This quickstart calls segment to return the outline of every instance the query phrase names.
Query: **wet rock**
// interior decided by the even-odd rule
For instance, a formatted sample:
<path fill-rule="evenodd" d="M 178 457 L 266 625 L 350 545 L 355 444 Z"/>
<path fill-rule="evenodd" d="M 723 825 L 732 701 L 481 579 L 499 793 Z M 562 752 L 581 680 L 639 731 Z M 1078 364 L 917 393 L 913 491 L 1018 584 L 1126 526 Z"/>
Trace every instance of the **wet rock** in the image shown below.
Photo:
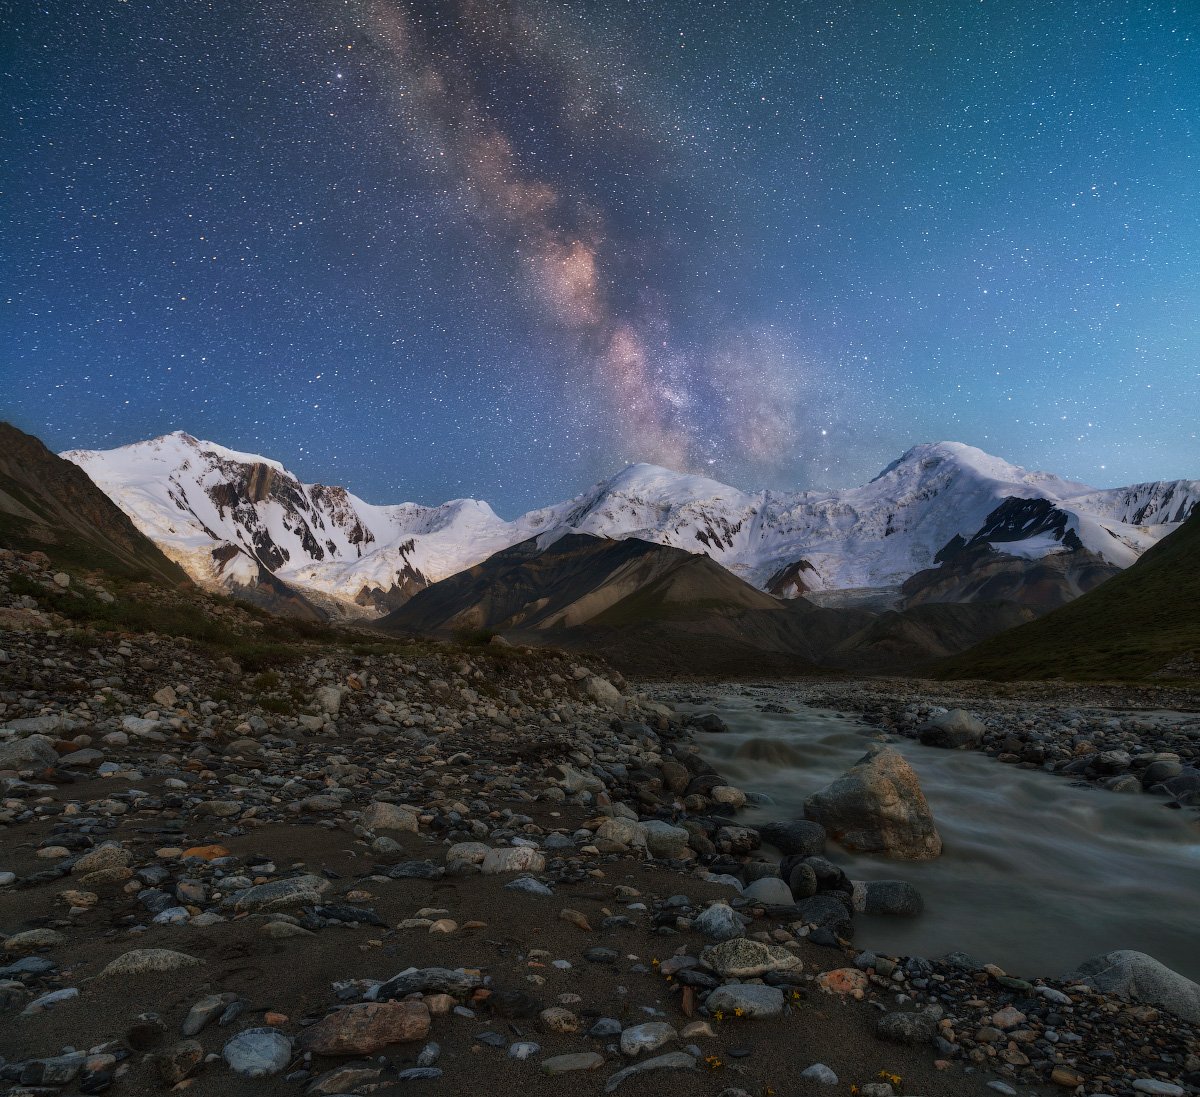
<path fill-rule="evenodd" d="M 934 717 L 919 729 L 918 736 L 921 742 L 926 745 L 949 749 L 976 749 L 982 744 L 986 729 L 983 723 L 964 709 L 957 708 Z"/>
<path fill-rule="evenodd" d="M 865 852 L 885 853 L 901 859 L 928 860 L 941 853 L 941 840 L 914 771 L 898 752 L 885 748 L 867 754 L 841 777 L 805 802 L 806 814 L 826 828 L 828 832 L 850 849 Z"/>
<path fill-rule="evenodd" d="M 913 885 L 905 881 L 891 880 L 883 881 L 855 882 L 852 900 L 854 911 L 871 915 L 886 915 L 910 917 L 920 915 L 924 909 L 923 897 Z"/>
<path fill-rule="evenodd" d="M 810 820 L 774 821 L 759 828 L 759 833 L 763 842 L 773 845 L 784 855 L 817 855 L 825 853 L 826 841 L 826 831 L 821 825 Z"/>
<path fill-rule="evenodd" d="M 337 1066 L 317 1077 L 306 1090 L 306 1097 L 338 1097 L 345 1094 L 370 1093 L 379 1082 L 383 1073 L 380 1068 L 351 1064 L 343 1066 Z"/>
<path fill-rule="evenodd" d="M 830 931 L 838 936 L 848 939 L 853 936 L 853 926 L 851 913 L 844 902 L 832 894 L 819 894 L 797 903 L 798 918 L 802 921 Z"/>
<path fill-rule="evenodd" d="M 553 890 L 547 885 L 531 877 L 520 877 L 509 882 L 504 885 L 505 890 L 513 890 L 544 897 L 554 896 Z"/>

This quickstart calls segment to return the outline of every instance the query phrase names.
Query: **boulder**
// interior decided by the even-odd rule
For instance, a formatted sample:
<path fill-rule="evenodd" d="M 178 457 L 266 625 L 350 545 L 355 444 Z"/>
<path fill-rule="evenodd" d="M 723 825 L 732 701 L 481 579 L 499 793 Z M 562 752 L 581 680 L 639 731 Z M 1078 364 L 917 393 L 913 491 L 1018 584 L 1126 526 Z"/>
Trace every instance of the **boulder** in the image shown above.
<path fill-rule="evenodd" d="M 672 859 L 687 859 L 693 855 L 689 845 L 689 833 L 685 828 L 673 826 L 661 820 L 647 820 L 641 824 L 645 837 L 646 847 L 651 856 Z"/>
<path fill-rule="evenodd" d="M 624 709 L 625 701 L 619 690 L 607 679 L 597 676 L 590 676 L 585 683 L 585 689 L 589 697 L 596 703 L 620 711 Z"/>
<path fill-rule="evenodd" d="M 937 1032 L 937 1023 L 933 1016 L 923 1013 L 895 1012 L 880 1017 L 877 1023 L 876 1030 L 879 1037 L 890 1042 L 913 1045 L 927 1044 L 932 1041 Z"/>
<path fill-rule="evenodd" d="M 775 987 L 755 984 L 728 984 L 715 989 L 705 1002 L 706 1008 L 713 1013 L 719 1012 L 746 1017 L 772 1017 L 782 1013 L 785 999 L 783 991 Z"/>
<path fill-rule="evenodd" d="M 726 941 L 736 937 L 744 937 L 745 931 L 743 923 L 735 911 L 725 903 L 719 902 L 712 905 L 694 919 L 692 926 L 710 940 L 719 941 Z"/>
<path fill-rule="evenodd" d="M 841 777 L 806 801 L 805 812 L 845 846 L 857 851 L 887 854 L 898 859 L 929 860 L 941 854 L 942 842 L 914 771 L 898 752 L 884 747 L 867 754 Z"/>
<path fill-rule="evenodd" d="M 790 970 L 801 966 L 801 962 L 795 954 L 781 946 L 771 945 L 742 937 L 729 939 L 705 948 L 700 958 L 721 977 L 741 979 L 754 978 L 773 971 Z"/>
<path fill-rule="evenodd" d="M 855 882 L 852 901 L 855 912 L 871 915 L 916 916 L 924 911 L 924 903 L 921 894 L 914 886 L 906 881 L 886 880 L 882 881 Z"/>
<path fill-rule="evenodd" d="M 227 1042 L 222 1051 L 222 1055 L 229 1067 L 235 1072 L 249 1078 L 257 1078 L 278 1074 L 286 1068 L 292 1057 L 292 1041 L 288 1036 L 270 1027 L 244 1029 Z"/>
<path fill-rule="evenodd" d="M 628 847 L 645 848 L 646 842 L 646 831 L 642 824 L 627 818 L 606 818 L 600 825 L 595 833 L 597 839 Z"/>
<path fill-rule="evenodd" d="M 173 950 L 149 948 L 131 950 L 114 959 L 98 974 L 103 977 L 126 976 L 175 971 L 182 968 L 201 965 L 203 961 L 190 955 Z"/>
<path fill-rule="evenodd" d="M 797 903 L 798 917 L 800 921 L 813 924 L 820 928 L 827 929 L 840 937 L 848 939 L 853 935 L 852 914 L 844 902 L 833 894 L 819 894 L 803 900 Z"/>
<path fill-rule="evenodd" d="M 1188 1022 L 1200 1025 L 1200 985 L 1167 967 L 1147 954 L 1131 950 L 1118 950 L 1089 959 L 1081 965 L 1076 976 L 1101 991 L 1120 994 L 1168 1010 Z"/>
<path fill-rule="evenodd" d="M 667 1022 L 651 1021 L 625 1028 L 621 1033 L 619 1042 L 621 1050 L 625 1056 L 633 1058 L 644 1052 L 652 1052 L 678 1039 L 678 1034 L 675 1028 Z"/>
<path fill-rule="evenodd" d="M 414 812 L 405 810 L 392 803 L 377 801 L 369 805 L 363 813 L 360 821 L 363 827 L 372 831 L 397 831 L 415 833 L 419 832 L 419 820 Z"/>
<path fill-rule="evenodd" d="M 790 906 L 793 902 L 793 896 L 788 884 L 777 876 L 765 876 L 752 882 L 743 889 L 743 894 L 747 898 L 766 905 L 781 906 Z"/>
<path fill-rule="evenodd" d="M 231 895 L 222 903 L 238 912 L 261 913 L 317 904 L 329 886 L 329 880 L 309 873 L 295 877 L 273 880 Z"/>
<path fill-rule="evenodd" d="M 301 1033 L 301 1046 L 318 1055 L 370 1055 L 392 1044 L 422 1040 L 428 1035 L 431 1022 L 428 1008 L 420 1001 L 405 1000 L 361 1003 L 351 1005 L 330 1014 Z"/>
<path fill-rule="evenodd" d="M 539 873 L 544 871 L 546 863 L 545 857 L 539 850 L 524 846 L 515 846 L 490 849 L 481 862 L 481 873 L 487 875 L 496 875 L 511 872 L 522 872 Z"/>
<path fill-rule="evenodd" d="M 37 734 L 22 739 L 0 743 L 0 770 L 40 770 L 56 765 L 58 756 L 50 740 Z"/>
<path fill-rule="evenodd" d="M 762 841 L 775 847 L 786 856 L 796 854 L 807 856 L 823 854 L 825 850 L 826 840 L 826 830 L 819 824 L 809 820 L 773 821 L 758 829 Z"/>
<path fill-rule="evenodd" d="M 933 718 L 919 729 L 918 734 L 920 741 L 926 745 L 948 749 L 976 749 L 982 744 L 986 728 L 982 722 L 965 710 L 957 708 Z"/>

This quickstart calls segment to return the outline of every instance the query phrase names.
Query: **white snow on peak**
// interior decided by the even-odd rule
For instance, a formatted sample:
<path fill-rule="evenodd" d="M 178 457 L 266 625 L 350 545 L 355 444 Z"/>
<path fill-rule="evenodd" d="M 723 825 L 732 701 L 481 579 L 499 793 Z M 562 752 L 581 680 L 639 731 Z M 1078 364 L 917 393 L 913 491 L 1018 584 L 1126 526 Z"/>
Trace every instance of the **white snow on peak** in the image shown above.
<path fill-rule="evenodd" d="M 1101 491 L 1048 473 L 1026 470 L 969 445 L 950 441 L 916 444 L 866 485 L 836 491 L 746 492 L 706 477 L 639 462 L 572 498 L 505 522 L 485 502 L 463 498 L 432 507 L 413 503 L 370 505 L 342 488 L 303 484 L 276 461 L 199 440 L 181 431 L 108 451 L 72 451 L 62 455 L 80 465 L 140 528 L 202 583 L 242 581 L 261 564 L 287 582 L 347 600 L 369 590 L 411 589 L 449 576 L 531 536 L 551 540 L 570 530 L 614 538 L 635 537 L 706 554 L 752 583 L 765 588 L 776 571 L 802 560 L 813 566 L 803 574 L 809 587 L 829 589 L 893 586 L 934 563 L 934 556 L 954 538 L 980 537 L 998 549 L 1035 558 L 1063 549 L 1063 538 L 1071 531 L 1086 548 L 1123 567 L 1186 517 L 1200 499 L 1200 481 L 1166 481 Z M 1011 500 L 1036 500 L 1014 529 L 987 519 L 999 506 Z M 1051 533 L 1042 518 L 1052 510 Z"/>

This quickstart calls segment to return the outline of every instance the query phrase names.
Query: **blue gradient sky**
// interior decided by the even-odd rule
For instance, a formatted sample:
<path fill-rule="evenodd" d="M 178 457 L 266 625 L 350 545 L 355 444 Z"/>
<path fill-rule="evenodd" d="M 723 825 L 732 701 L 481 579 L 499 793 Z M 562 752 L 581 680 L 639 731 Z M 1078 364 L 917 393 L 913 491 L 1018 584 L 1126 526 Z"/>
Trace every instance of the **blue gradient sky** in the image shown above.
<path fill-rule="evenodd" d="M 636 459 L 698 470 L 744 487 L 846 486 L 867 479 L 914 442 L 950 438 L 1099 486 L 1200 473 L 1200 7 L 1147 2 L 705 3 L 410 2 L 101 3 L 14 5 L 3 43 L 0 413 L 59 448 L 112 446 L 177 429 L 280 459 L 305 479 L 341 483 L 374 502 L 482 496 L 506 514 L 562 497 Z"/>

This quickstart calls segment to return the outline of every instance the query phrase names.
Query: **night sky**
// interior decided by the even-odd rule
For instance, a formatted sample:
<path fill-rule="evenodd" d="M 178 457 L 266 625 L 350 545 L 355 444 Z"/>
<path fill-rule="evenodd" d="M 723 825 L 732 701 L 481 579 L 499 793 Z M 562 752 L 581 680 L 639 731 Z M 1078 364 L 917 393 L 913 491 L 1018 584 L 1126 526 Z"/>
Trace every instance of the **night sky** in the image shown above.
<path fill-rule="evenodd" d="M 344 484 L 374 503 L 482 496 L 505 515 L 562 498 L 638 459 L 706 473 L 744 487 L 834 487 L 862 483 L 914 442 L 951 439 L 1102 486 L 1200 472 L 1200 4 L 1096 0 L 722 3 L 525 0 L 40 3 L 1 4 L 0 413 L 56 448 L 114 446 L 176 429 L 280 459 L 305 479 Z"/>

